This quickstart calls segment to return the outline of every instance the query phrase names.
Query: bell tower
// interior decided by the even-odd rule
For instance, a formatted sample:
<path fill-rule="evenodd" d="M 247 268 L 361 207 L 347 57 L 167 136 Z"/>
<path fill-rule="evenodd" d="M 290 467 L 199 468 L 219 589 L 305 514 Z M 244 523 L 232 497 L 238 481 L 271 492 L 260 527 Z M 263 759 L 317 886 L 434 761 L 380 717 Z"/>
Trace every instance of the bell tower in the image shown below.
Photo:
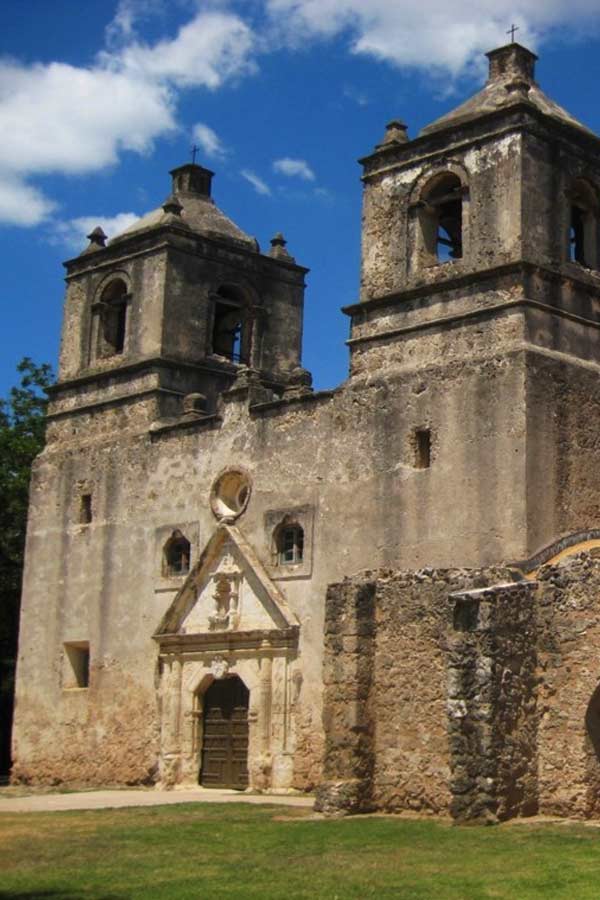
<path fill-rule="evenodd" d="M 192 409 L 207 415 L 216 412 L 220 395 L 233 384 L 242 366 L 252 369 L 253 383 L 277 396 L 300 366 L 305 268 L 298 265 L 288 251 L 282 234 L 276 234 L 267 253 L 262 253 L 256 240 L 245 233 L 216 206 L 212 197 L 213 172 L 197 164 L 187 164 L 171 170 L 171 192 L 163 203 L 109 242 L 99 227 L 89 234 L 89 245 L 78 257 L 66 263 L 67 283 L 59 372 L 49 416 L 49 440 L 66 417 L 72 430 L 101 422 L 103 430 L 121 429 L 124 423 L 142 429 L 162 420 L 177 418 Z M 191 405 L 183 400 L 191 395 L 196 399 Z"/>
<path fill-rule="evenodd" d="M 435 463 L 436 442 L 449 441 L 458 449 L 443 482 L 456 498 L 477 484 L 470 508 L 480 510 L 473 528 L 492 548 L 499 529 L 515 536 L 513 553 L 527 556 L 564 534 L 596 528 L 600 520 L 600 451 L 593 424 L 600 415 L 600 250 L 599 245 L 600 139 L 543 93 L 535 78 L 536 55 L 516 42 L 489 52 L 489 78 L 481 91 L 410 139 L 404 122 L 391 121 L 382 140 L 362 162 L 364 190 L 360 301 L 344 309 L 351 318 L 351 376 L 356 379 L 379 379 L 388 384 L 400 378 L 416 383 L 405 408 L 407 416 L 414 415 L 417 432 L 430 434 L 432 459 Z M 486 537 L 486 505 L 497 510 L 496 523 Z M 498 542 L 495 558 L 507 558 Z"/>

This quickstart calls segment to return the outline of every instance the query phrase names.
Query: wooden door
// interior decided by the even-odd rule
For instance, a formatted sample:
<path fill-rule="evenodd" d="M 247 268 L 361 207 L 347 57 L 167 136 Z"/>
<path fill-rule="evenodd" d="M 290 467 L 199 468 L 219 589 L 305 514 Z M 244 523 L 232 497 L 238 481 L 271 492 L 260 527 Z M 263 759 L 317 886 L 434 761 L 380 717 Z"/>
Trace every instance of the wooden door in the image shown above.
<path fill-rule="evenodd" d="M 247 757 L 248 753 L 248 708 L 249 692 L 241 680 L 236 676 L 214 681 L 204 695 L 202 759 L 199 783 L 206 787 L 245 789 L 248 785 Z"/>

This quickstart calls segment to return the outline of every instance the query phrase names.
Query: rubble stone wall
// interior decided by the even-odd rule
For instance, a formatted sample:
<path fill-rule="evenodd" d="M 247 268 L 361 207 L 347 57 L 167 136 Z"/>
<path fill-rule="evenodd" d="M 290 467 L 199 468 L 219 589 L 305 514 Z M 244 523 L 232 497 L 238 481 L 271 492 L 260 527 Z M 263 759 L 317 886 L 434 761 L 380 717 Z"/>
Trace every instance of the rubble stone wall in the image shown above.
<path fill-rule="evenodd" d="M 591 817 L 600 815 L 600 561 L 591 550 L 542 568 L 536 580 L 516 580 L 515 573 L 503 568 L 369 572 L 330 586 L 327 596 L 324 689 L 325 762 L 324 781 L 318 791 L 317 808 L 334 815 L 373 809 L 451 814 L 455 820 L 489 822 L 537 814 Z"/>
<path fill-rule="evenodd" d="M 558 565 L 547 565 L 537 574 L 541 589 L 539 600 L 539 698 L 540 719 L 539 732 L 539 776 L 540 812 L 545 815 L 600 817 L 600 561 L 591 552 L 575 555 Z"/>
<path fill-rule="evenodd" d="M 451 812 L 455 820 L 477 820 L 492 821 L 536 813 L 538 807 L 535 606 L 536 584 L 523 581 L 454 594 L 449 598 L 453 605 L 453 633 L 448 660 L 448 725 L 451 777 Z"/>
<path fill-rule="evenodd" d="M 329 813 L 346 813 L 376 808 L 391 811 L 410 810 L 434 814 L 446 812 L 450 805 L 450 751 L 448 739 L 447 692 L 449 642 L 452 631 L 452 610 L 448 600 L 450 592 L 486 586 L 510 578 L 510 571 L 500 568 L 470 570 L 426 568 L 415 572 L 406 571 L 366 573 L 330 586 L 327 595 L 324 676 L 324 725 L 326 737 L 324 780 L 317 793 L 317 808 Z"/>

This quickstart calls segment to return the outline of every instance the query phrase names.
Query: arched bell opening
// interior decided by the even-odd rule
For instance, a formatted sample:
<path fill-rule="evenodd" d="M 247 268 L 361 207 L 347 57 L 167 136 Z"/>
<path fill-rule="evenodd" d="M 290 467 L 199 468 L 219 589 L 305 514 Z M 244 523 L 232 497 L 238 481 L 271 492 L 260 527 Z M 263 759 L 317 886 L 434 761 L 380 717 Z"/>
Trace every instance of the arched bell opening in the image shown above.
<path fill-rule="evenodd" d="M 89 344 L 89 363 L 99 360 L 122 356 L 126 351 L 129 340 L 129 309 L 131 298 L 128 285 L 123 277 L 111 277 L 109 281 L 100 289 L 92 308 L 91 330 Z"/>
<path fill-rule="evenodd" d="M 408 203 L 408 244 L 407 249 L 409 270 L 416 275 L 430 268 L 448 264 L 461 264 L 462 259 L 468 262 L 470 254 L 470 195 L 468 174 L 460 164 L 453 162 L 440 171 L 425 171 L 413 186 Z"/>
<path fill-rule="evenodd" d="M 128 291 L 127 286 L 122 279 L 117 278 L 110 282 L 101 295 L 100 318 L 100 326 L 98 335 L 97 356 L 102 357 L 117 355 L 124 353 L 127 327 L 127 311 Z"/>
<path fill-rule="evenodd" d="M 226 285 L 220 287 L 212 297 L 213 305 L 211 352 L 232 362 L 237 363 L 249 364 L 251 353 L 251 326 L 252 322 L 249 312 L 249 303 L 244 293 L 234 286 Z"/>
<path fill-rule="evenodd" d="M 588 269 L 598 269 L 598 201 L 595 190 L 585 179 L 580 178 L 575 181 L 569 194 L 569 204 L 568 259 Z"/>
<path fill-rule="evenodd" d="M 424 245 L 431 260 L 440 263 L 448 262 L 463 258 L 463 186 L 457 175 L 448 172 L 433 179 L 423 192 L 420 219 Z"/>

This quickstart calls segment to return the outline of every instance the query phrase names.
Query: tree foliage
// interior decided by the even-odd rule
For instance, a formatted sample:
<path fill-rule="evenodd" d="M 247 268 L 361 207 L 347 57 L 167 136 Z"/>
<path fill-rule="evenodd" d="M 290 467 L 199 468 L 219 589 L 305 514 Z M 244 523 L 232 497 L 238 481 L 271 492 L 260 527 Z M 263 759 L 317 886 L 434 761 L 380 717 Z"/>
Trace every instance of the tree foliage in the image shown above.
<path fill-rule="evenodd" d="M 30 474 L 33 461 L 44 445 L 46 398 L 44 391 L 53 381 L 52 369 L 48 364 L 37 365 L 26 356 L 16 368 L 21 377 L 19 385 L 12 388 L 7 399 L 0 399 L 0 690 L 3 718 L 6 719 L 6 705 L 10 703 L 17 645 L 21 584 L 25 542 Z M 3 737 L 7 724 L 3 720 L 0 724 Z"/>

